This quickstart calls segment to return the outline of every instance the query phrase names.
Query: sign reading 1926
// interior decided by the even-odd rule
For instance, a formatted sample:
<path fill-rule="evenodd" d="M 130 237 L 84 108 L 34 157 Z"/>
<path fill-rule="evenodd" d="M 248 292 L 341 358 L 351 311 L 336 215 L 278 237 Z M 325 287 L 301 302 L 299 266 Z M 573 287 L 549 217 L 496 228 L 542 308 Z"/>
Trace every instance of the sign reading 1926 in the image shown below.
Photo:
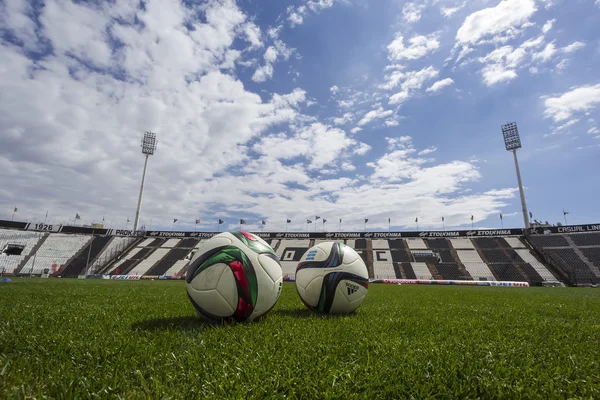
<path fill-rule="evenodd" d="M 62 226 L 58 225 L 48 224 L 38 223 L 30 223 L 26 226 L 26 230 L 46 231 L 51 232 L 58 232 Z"/>

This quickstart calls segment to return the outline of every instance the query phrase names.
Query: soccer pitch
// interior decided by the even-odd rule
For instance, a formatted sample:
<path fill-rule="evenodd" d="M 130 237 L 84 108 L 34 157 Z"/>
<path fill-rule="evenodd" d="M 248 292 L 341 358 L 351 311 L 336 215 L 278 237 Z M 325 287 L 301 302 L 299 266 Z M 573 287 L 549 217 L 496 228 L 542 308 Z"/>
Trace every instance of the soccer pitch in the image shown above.
<path fill-rule="evenodd" d="M 260 322 L 210 327 L 200 322 L 186 296 L 184 281 L 130 281 L 38 279 L 14 279 L 13 283 L 0 284 L 0 398 L 81 398 L 104 397 L 135 398 L 262 398 L 342 399 L 417 398 L 600 398 L 600 289 L 371 285 L 367 299 L 353 316 L 318 317 L 302 305 L 293 284 L 285 283 L 280 300 L 270 314 Z"/>

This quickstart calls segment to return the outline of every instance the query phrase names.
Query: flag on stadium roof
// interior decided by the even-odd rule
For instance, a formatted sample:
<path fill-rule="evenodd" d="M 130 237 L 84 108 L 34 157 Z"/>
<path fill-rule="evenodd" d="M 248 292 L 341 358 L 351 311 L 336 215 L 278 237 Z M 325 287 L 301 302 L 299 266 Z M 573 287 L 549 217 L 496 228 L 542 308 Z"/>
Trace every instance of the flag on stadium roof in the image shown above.
<path fill-rule="evenodd" d="M 244 219 L 240 219 L 240 224 L 246 224 L 246 221 Z"/>
<path fill-rule="evenodd" d="M 339 220 L 339 223 L 343 222 L 342 221 L 341 217 Z"/>
<path fill-rule="evenodd" d="M 327 222 L 327 220 L 325 219 L 323 219 L 323 224 Z"/>
<path fill-rule="evenodd" d="M 262 225 L 266 225 L 266 221 L 264 220 L 262 220 Z"/>
<path fill-rule="evenodd" d="M 308 219 L 307 220 L 306 224 L 307 223 L 308 224 L 312 223 L 312 221 Z"/>
<path fill-rule="evenodd" d="M 316 216 L 315 219 L 315 221 L 320 219 L 320 216 Z"/>
<path fill-rule="evenodd" d="M 503 218 L 503 214 L 502 213 L 499 214 L 500 216 L 501 221 Z"/>
<path fill-rule="evenodd" d="M 200 224 L 201 222 L 201 220 L 200 219 L 196 219 L 195 222 L 195 224 Z"/>
<path fill-rule="evenodd" d="M 475 216 L 471 215 L 471 221 L 473 221 L 474 217 Z"/>
<path fill-rule="evenodd" d="M 287 219 L 286 223 L 290 223 L 293 222 L 289 219 Z"/>
<path fill-rule="evenodd" d="M 416 223 L 418 223 L 418 217 L 416 217 L 415 222 Z"/>
<path fill-rule="evenodd" d="M 367 218 L 366 217 L 364 221 L 365 223 L 365 224 L 370 220 Z"/>
<path fill-rule="evenodd" d="M 225 222 L 223 220 L 219 219 L 218 222 L 218 224 L 222 224 Z"/>
<path fill-rule="evenodd" d="M 81 219 L 80 215 L 77 213 L 76 214 L 75 220 L 76 219 Z"/>
<path fill-rule="evenodd" d="M 14 209 L 14 212 L 17 212 L 18 210 L 18 209 L 16 206 Z"/>
<path fill-rule="evenodd" d="M 442 215 L 441 219 L 443 222 L 445 220 L 443 216 Z"/>

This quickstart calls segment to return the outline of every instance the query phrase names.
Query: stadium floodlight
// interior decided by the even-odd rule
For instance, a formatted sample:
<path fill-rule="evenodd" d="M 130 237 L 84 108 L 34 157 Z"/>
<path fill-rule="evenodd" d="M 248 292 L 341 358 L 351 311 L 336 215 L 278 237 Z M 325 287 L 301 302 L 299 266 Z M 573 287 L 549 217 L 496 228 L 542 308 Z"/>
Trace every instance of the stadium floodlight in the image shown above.
<path fill-rule="evenodd" d="M 518 149 L 522 147 L 516 122 L 512 122 L 501 126 L 502 131 L 504 138 L 505 146 L 507 151 L 512 151 L 513 153 L 521 201 L 523 215 L 525 228 L 529 230 L 530 226 L 529 219 L 525 199 L 520 172 L 516 151 Z"/>
<path fill-rule="evenodd" d="M 142 201 L 144 184 L 147 166 L 148 158 L 149 156 L 154 154 L 157 145 L 156 134 L 152 132 L 145 132 L 141 143 L 142 153 L 145 157 L 145 161 L 144 165 L 142 178 L 138 202 L 133 227 L 133 231 L 137 232 Z"/>

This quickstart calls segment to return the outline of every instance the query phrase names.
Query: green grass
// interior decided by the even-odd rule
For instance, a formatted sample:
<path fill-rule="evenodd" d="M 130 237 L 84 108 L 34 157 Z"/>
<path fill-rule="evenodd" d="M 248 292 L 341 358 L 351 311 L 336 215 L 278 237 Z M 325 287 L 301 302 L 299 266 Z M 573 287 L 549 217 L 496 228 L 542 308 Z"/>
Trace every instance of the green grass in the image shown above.
<path fill-rule="evenodd" d="M 590 289 L 371 285 L 367 299 L 354 316 L 317 317 L 303 307 L 292 284 L 286 284 L 276 308 L 261 322 L 213 327 L 200 323 L 185 295 L 184 282 L 16 279 L 12 284 L 0 284 L 0 398 L 107 398 L 284 398 L 323 399 L 438 398 L 541 398 L 600 398 L 600 290 Z"/>

